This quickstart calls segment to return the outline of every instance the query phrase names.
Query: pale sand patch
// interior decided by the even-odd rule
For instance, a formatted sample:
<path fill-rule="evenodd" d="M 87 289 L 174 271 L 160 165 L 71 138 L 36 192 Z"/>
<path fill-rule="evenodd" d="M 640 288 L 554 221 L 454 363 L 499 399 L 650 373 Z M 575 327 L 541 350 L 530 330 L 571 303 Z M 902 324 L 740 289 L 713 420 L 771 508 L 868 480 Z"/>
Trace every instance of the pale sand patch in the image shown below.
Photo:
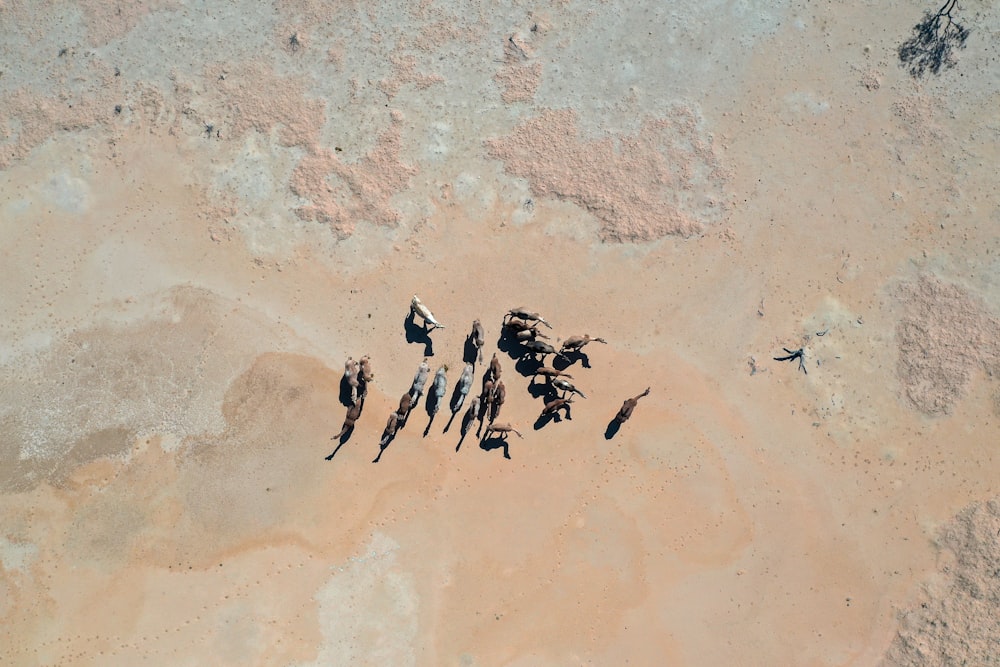
<path fill-rule="evenodd" d="M 646 119 L 637 135 L 612 137 L 591 141 L 580 139 L 575 112 L 570 109 L 546 111 L 519 124 L 510 135 L 485 141 L 489 155 L 504 161 L 506 173 L 528 179 L 533 194 L 569 200 L 595 216 L 602 222 L 601 239 L 607 241 L 648 241 L 668 235 L 691 236 L 701 233 L 705 226 L 725 217 L 724 189 L 727 177 L 715 154 L 710 138 L 704 135 L 696 116 L 690 108 L 678 106 L 666 118 Z"/>

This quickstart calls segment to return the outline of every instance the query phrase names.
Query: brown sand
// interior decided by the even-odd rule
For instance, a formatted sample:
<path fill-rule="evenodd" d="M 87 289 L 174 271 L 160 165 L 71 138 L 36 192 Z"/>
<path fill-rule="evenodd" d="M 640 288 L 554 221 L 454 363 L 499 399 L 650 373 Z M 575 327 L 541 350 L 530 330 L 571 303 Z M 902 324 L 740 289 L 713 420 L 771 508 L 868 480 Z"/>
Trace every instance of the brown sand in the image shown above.
<path fill-rule="evenodd" d="M 0 662 L 5 665 L 818 665 L 986 664 L 995 654 L 997 490 L 997 224 L 994 43 L 974 35 L 955 70 L 919 83 L 896 65 L 894 50 L 916 18 L 912 8 L 673 4 L 624 8 L 607 3 L 556 3 L 528 12 L 481 5 L 336 5 L 309 1 L 186 7 L 151 3 L 125 10 L 11 2 L 1 5 L 0 235 L 8 278 L 0 300 Z M 521 304 L 552 321 L 552 342 L 585 333 L 606 338 L 568 369 L 588 398 L 574 401 L 570 418 L 537 423 L 546 388 L 501 349 L 507 399 L 500 416 L 525 434 L 503 441 L 460 436 L 446 408 L 431 421 L 422 402 L 376 465 L 379 434 L 424 356 L 449 366 L 449 393 L 459 374 L 467 327 L 481 318 L 492 356 L 505 310 Z M 347 412 L 339 397 L 344 359 L 371 354 L 376 374 L 357 427 L 342 447 L 332 440 Z M 425 338 L 403 322 L 415 292 L 447 326 Z M 617 434 L 607 428 L 622 399 L 653 387 Z M 771 357 L 802 346 L 808 374 Z M 976 18 L 984 36 L 999 16 L 986 8 Z"/>

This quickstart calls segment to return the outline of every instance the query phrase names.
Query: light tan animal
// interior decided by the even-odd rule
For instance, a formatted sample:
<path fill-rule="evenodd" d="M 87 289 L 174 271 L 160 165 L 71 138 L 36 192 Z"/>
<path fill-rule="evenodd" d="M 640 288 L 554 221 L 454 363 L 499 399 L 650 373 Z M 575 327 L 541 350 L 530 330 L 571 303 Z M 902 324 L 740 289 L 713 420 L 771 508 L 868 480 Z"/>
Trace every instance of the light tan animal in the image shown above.
<path fill-rule="evenodd" d="M 509 423 L 493 423 L 486 427 L 484 437 L 488 436 L 492 433 L 498 433 L 502 439 L 506 438 L 508 434 L 512 432 L 516 434 L 519 438 L 523 438 L 523 435 L 513 426 Z"/>
<path fill-rule="evenodd" d="M 621 424 L 627 421 L 631 416 L 640 398 L 647 396 L 650 392 L 650 388 L 648 386 L 645 391 L 634 397 L 625 400 L 621 408 L 615 417 L 614 420 Z"/>
<path fill-rule="evenodd" d="M 415 314 L 420 316 L 426 325 L 430 324 L 432 329 L 439 328 L 444 328 L 446 327 L 437 320 L 427 306 L 423 304 L 417 295 L 413 295 L 411 302 L 411 311 Z"/>
<path fill-rule="evenodd" d="M 366 383 L 373 381 L 374 377 L 369 356 L 365 355 L 359 360 L 360 372 L 360 379 Z"/>
<path fill-rule="evenodd" d="M 358 400 L 360 383 L 358 378 L 359 372 L 359 364 L 350 356 L 345 363 L 345 368 L 344 377 L 350 387 L 350 401 L 352 405 L 356 404 Z"/>
<path fill-rule="evenodd" d="M 607 344 L 605 339 L 598 337 L 592 337 L 585 333 L 583 336 L 572 336 L 566 339 L 562 342 L 561 349 L 562 352 L 573 351 L 578 351 L 588 343 L 591 342 L 597 342 Z"/>

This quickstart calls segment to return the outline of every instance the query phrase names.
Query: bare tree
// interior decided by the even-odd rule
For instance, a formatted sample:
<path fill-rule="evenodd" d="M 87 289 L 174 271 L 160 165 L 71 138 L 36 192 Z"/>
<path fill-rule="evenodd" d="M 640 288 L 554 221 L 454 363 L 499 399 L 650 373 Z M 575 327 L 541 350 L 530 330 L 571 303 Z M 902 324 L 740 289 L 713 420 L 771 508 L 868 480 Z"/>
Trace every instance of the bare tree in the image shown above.
<path fill-rule="evenodd" d="M 965 43 L 970 31 L 954 19 L 952 13 L 956 8 L 957 0 L 946 0 L 945 4 L 934 14 L 926 12 L 921 22 L 914 26 L 913 35 L 899 47 L 898 53 L 901 64 L 906 67 L 913 78 L 920 78 L 928 71 L 937 75 L 942 68 L 947 69 L 952 67 L 957 63 L 954 51 L 965 47 Z"/>

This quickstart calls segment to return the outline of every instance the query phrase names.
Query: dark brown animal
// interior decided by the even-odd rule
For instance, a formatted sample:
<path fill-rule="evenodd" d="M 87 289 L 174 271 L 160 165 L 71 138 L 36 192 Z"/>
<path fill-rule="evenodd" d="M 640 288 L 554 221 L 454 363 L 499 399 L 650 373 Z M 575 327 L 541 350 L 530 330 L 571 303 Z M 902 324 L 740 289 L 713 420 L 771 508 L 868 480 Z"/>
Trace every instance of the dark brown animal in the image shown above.
<path fill-rule="evenodd" d="M 491 423 L 496 419 L 505 400 L 506 392 L 504 384 L 502 381 L 498 380 L 493 389 L 493 396 L 490 408 L 490 414 L 489 418 Z"/>
<path fill-rule="evenodd" d="M 540 355 L 543 357 L 548 354 L 554 354 L 570 361 L 561 351 L 557 351 L 551 344 L 536 340 L 532 340 L 524 343 L 524 347 L 531 351 L 535 355 Z"/>
<path fill-rule="evenodd" d="M 528 321 L 534 321 L 539 322 L 552 329 L 551 324 L 550 324 L 536 312 L 529 311 L 522 307 L 517 307 L 509 310 L 506 317 L 508 318 L 517 318 Z"/>
<path fill-rule="evenodd" d="M 621 408 L 615 417 L 614 420 L 620 424 L 622 424 L 630 418 L 640 398 L 647 396 L 650 392 L 650 388 L 647 387 L 645 391 L 635 397 L 625 400 Z"/>
<path fill-rule="evenodd" d="M 477 397 L 473 397 L 467 410 L 463 418 L 461 429 L 461 435 L 465 436 L 471 428 L 472 425 L 476 420 L 477 415 L 479 411 L 479 405 L 480 399 Z"/>
<path fill-rule="evenodd" d="M 362 411 L 363 400 L 349 407 L 341 431 L 336 435 L 331 437 L 331 440 L 338 439 L 347 434 L 354 426 Z"/>
<path fill-rule="evenodd" d="M 404 424 L 413 405 L 413 398 L 409 392 L 403 394 L 399 402 L 398 409 L 396 413 L 398 415 L 400 423 Z"/>
<path fill-rule="evenodd" d="M 572 378 L 572 375 L 562 371 L 559 371 L 553 368 L 545 366 L 540 366 L 535 371 L 533 375 L 532 380 L 537 376 L 540 375 L 548 379 L 559 377 L 563 377 Z"/>
<path fill-rule="evenodd" d="M 572 336 L 564 340 L 561 346 L 561 352 L 574 351 L 578 351 L 588 343 L 591 342 L 598 342 L 606 344 L 608 343 L 605 339 L 597 337 L 592 337 L 585 333 L 583 336 Z"/>
<path fill-rule="evenodd" d="M 498 380 L 502 372 L 501 364 L 495 352 L 490 362 L 488 376 L 489 374 L 489 379 L 494 381 Z"/>
<path fill-rule="evenodd" d="M 479 409 L 478 420 L 482 422 L 490 410 L 494 394 L 494 382 L 491 380 L 485 380 L 483 386 L 483 390 L 479 398 Z"/>

